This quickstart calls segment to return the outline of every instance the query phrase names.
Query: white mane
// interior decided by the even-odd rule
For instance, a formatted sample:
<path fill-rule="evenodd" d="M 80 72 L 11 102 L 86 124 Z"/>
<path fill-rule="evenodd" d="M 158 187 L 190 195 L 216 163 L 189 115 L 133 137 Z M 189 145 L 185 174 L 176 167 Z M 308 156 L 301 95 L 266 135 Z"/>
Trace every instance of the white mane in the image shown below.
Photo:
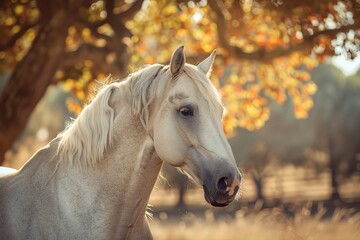
<path fill-rule="evenodd" d="M 129 101 L 131 104 L 132 113 L 135 115 L 140 116 L 141 121 L 145 129 L 148 131 L 149 110 L 149 106 L 152 102 L 155 96 L 159 94 L 159 89 L 163 90 L 165 88 L 167 81 L 162 81 L 163 77 L 160 70 L 166 70 L 165 65 L 155 64 L 153 65 L 145 66 L 144 68 L 133 74 L 129 77 L 130 87 L 131 92 Z M 160 87 L 159 83 L 163 83 Z"/>
<path fill-rule="evenodd" d="M 66 130 L 60 134 L 61 138 L 59 143 L 58 152 L 61 161 L 70 164 L 76 163 L 82 165 L 94 165 L 103 158 L 105 150 L 112 145 L 112 135 L 114 119 L 114 110 L 109 104 L 109 100 L 113 91 L 119 88 L 124 88 L 129 84 L 130 88 L 129 101 L 132 113 L 139 116 L 144 119 L 143 125 L 148 117 L 148 105 L 152 98 L 148 100 L 148 92 L 153 80 L 163 65 L 149 65 L 130 75 L 123 84 L 117 83 L 112 83 L 101 88 L 89 105 L 85 106 L 78 118 L 69 125 Z M 125 104 L 120 102 L 116 104 Z"/>
<path fill-rule="evenodd" d="M 114 85 L 109 85 L 102 88 L 90 104 L 85 107 L 79 116 L 61 135 L 61 139 L 59 143 L 58 152 L 61 161 L 65 161 L 70 164 L 76 163 L 84 164 L 83 161 L 87 164 L 93 165 L 103 157 L 103 154 L 106 148 L 112 144 L 112 135 L 114 116 L 114 110 L 109 105 L 109 99 L 114 88 Z"/>

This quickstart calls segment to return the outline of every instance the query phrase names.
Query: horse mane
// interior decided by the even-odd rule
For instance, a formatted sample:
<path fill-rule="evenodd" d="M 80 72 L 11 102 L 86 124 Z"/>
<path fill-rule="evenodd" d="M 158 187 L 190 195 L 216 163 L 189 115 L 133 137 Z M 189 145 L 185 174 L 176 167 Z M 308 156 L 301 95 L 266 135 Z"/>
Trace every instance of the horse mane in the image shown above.
<path fill-rule="evenodd" d="M 69 164 L 89 165 L 94 166 L 103 158 L 104 153 L 107 148 L 112 146 L 112 134 L 115 115 L 114 109 L 110 106 L 109 102 L 112 92 L 116 89 L 123 89 L 128 87 L 130 91 L 128 102 L 130 103 L 131 110 L 134 115 L 139 116 L 144 126 L 147 126 L 149 115 L 148 107 L 154 96 L 149 96 L 149 91 L 150 87 L 156 78 L 159 72 L 164 66 L 159 64 L 142 67 L 139 71 L 129 75 L 122 83 L 116 82 L 103 86 L 88 105 L 86 105 L 80 114 L 60 135 L 60 139 L 57 153 L 60 157 L 60 161 Z"/>
<path fill-rule="evenodd" d="M 85 164 L 93 165 L 101 159 L 107 146 L 111 146 L 112 142 L 112 134 L 114 118 L 114 109 L 109 105 L 109 101 L 111 94 L 115 87 L 114 84 L 109 84 L 101 88 L 90 104 L 85 106 L 81 113 L 60 135 L 61 137 L 58 148 L 58 154 L 60 157 L 60 161 L 65 161 L 70 164 L 78 163 Z"/>
<path fill-rule="evenodd" d="M 161 81 L 160 72 L 167 69 L 164 65 L 158 64 L 151 65 L 145 66 L 137 72 L 131 75 L 129 78 L 131 95 L 129 101 L 131 104 L 131 109 L 133 114 L 140 117 L 141 122 L 145 129 L 145 130 L 149 131 L 148 127 L 149 117 L 149 106 L 153 101 L 156 95 L 161 92 L 159 89 L 164 90 L 166 83 L 166 81 Z M 162 83 L 162 86 L 158 86 Z"/>
<path fill-rule="evenodd" d="M 185 74 L 187 74 L 190 79 L 192 79 L 196 86 L 200 92 L 200 93 L 208 102 L 210 106 L 211 107 L 218 110 L 219 106 L 223 106 L 222 101 L 222 97 L 205 73 L 201 73 L 196 66 L 189 64 L 185 64 L 184 68 Z M 218 111 L 210 111 L 214 113 Z"/>

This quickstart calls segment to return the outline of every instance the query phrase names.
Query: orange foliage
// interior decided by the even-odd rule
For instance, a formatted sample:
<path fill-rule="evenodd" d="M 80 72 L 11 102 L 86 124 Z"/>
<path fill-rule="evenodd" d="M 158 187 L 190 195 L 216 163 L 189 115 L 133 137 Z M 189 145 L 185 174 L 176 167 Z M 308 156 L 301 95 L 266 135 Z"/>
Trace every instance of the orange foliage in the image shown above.
<path fill-rule="evenodd" d="M 217 13 L 209 1 L 151 0 L 145 1 L 140 11 L 125 23 L 125 27 L 132 33 L 127 37 L 116 39 L 115 29 L 107 21 L 106 0 L 95 1 L 84 13 L 84 19 L 91 24 L 101 22 L 94 30 L 82 22 L 69 28 L 66 40 L 66 51 L 76 51 L 85 43 L 101 48 L 109 48 L 113 45 L 120 42 L 126 45 L 130 56 L 128 68 L 130 72 L 145 64 L 168 62 L 173 49 L 180 45 L 186 45 L 186 54 L 190 62 L 195 63 L 199 61 L 216 48 L 219 55 L 215 62 L 212 77 L 213 82 L 221 91 L 227 114 L 224 118 L 224 127 L 227 134 L 233 134 L 236 127 L 243 127 L 252 130 L 260 128 L 270 117 L 269 99 L 281 104 L 290 99 L 294 105 L 294 113 L 297 118 L 305 118 L 313 105 L 312 96 L 316 91 L 316 86 L 311 80 L 309 70 L 315 67 L 329 55 L 333 55 L 333 35 L 320 34 L 316 37 L 317 33 L 327 29 L 332 30 L 334 26 L 339 27 L 355 21 L 355 15 L 351 18 L 349 14 L 342 14 L 352 10 L 351 4 L 340 1 L 327 1 L 296 3 L 292 1 L 265 1 L 261 0 L 247 1 L 215 1 L 221 11 Z M 81 103 L 88 102 L 97 84 L 94 79 L 102 80 L 109 73 L 97 68 L 96 60 L 85 60 L 68 68 L 59 69 L 56 77 L 67 91 L 72 91 L 79 101 L 68 101 L 67 104 L 72 111 L 79 112 Z M 19 23 L 32 23 L 38 19 L 39 12 L 34 1 L 25 1 L 26 4 L 15 4 L 12 10 L 0 8 L 0 23 L 6 27 L 0 31 L 2 35 L 10 38 L 20 30 Z M 37 27 L 32 27 L 15 43 L 13 48 L 5 53 L 0 51 L 0 71 L 4 72 L 12 67 L 25 55 L 37 33 Z M 270 59 L 269 55 L 288 50 L 295 46 L 305 43 L 305 38 L 311 38 L 311 43 L 287 53 Z M 115 50 L 106 55 L 105 62 L 112 65 L 118 57 Z M 129 8 L 127 1 L 116 1 L 114 12 Z M 356 32 L 350 41 L 357 42 L 360 35 Z M 258 58 L 246 58 L 247 54 L 256 54 Z M 224 27 L 219 20 L 220 16 L 224 17 Z M 241 51 L 243 55 L 236 55 L 235 48 Z M 0 38 L 0 45 L 6 40 L 6 38 Z M 21 15 L 21 22 L 15 15 Z M 345 33 L 344 42 L 348 40 Z"/>

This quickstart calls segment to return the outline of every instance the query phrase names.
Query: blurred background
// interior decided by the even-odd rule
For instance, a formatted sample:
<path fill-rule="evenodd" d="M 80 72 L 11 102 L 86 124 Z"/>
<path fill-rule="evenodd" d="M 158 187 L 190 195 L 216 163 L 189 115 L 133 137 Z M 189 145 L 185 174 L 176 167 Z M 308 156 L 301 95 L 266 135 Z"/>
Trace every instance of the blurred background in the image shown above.
<path fill-rule="evenodd" d="M 113 79 L 121 79 L 145 64 L 160 63 L 167 64 L 174 49 L 181 44 L 186 48 L 187 61 L 194 64 L 201 61 L 215 48 L 218 54 L 213 69 L 211 79 L 222 94 L 227 114 L 224 119 L 224 128 L 244 177 L 241 197 L 229 206 L 221 209 L 210 207 L 204 200 L 202 190 L 174 168 L 166 165 L 150 199 L 152 219 L 151 226 L 155 239 L 360 239 L 360 14 L 360 0 L 305 0 L 301 1 L 279 0 L 202 0 L 198 1 L 172 0 L 99 0 L 80 0 L 76 1 L 56 0 L 3 0 L 0 4 L 0 165 L 19 169 L 35 151 L 57 135 L 91 98 L 96 88 L 107 82 L 105 78 L 111 74 Z"/>

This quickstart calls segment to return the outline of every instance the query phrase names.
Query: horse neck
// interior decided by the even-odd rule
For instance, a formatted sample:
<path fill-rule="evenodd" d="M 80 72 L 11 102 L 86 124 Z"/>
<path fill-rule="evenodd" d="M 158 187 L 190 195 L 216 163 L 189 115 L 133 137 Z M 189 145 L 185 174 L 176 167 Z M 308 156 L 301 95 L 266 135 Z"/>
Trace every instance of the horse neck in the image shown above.
<path fill-rule="evenodd" d="M 64 216 L 70 226 L 75 226 L 79 222 L 85 221 L 92 226 L 104 229 L 100 233 L 103 239 L 115 239 L 114 236 L 126 236 L 126 239 L 148 239 L 150 233 L 146 221 L 145 215 L 148 201 L 162 164 L 155 151 L 152 140 L 145 131 L 139 118 L 132 115 L 130 109 L 126 108 L 119 113 L 114 121 L 113 141 L 112 146 L 105 151 L 103 158 L 93 167 L 75 163 L 71 164 L 60 162 L 57 156 L 51 157 L 56 151 L 59 139 L 55 139 L 48 147 L 41 150 L 26 164 L 18 178 L 26 180 L 24 186 L 30 181 L 36 181 L 36 186 L 41 186 L 41 190 L 44 195 L 54 197 L 48 201 L 61 211 L 54 217 Z M 34 195 L 34 199 L 39 197 Z"/>
<path fill-rule="evenodd" d="M 145 131 L 139 118 L 131 114 L 130 110 L 125 109 L 117 115 L 114 123 L 113 142 L 112 147 L 105 151 L 104 157 L 92 171 L 81 171 L 85 176 L 81 176 L 90 183 L 89 189 L 96 191 L 96 195 L 102 195 L 102 198 L 108 208 L 106 212 L 113 216 L 105 216 L 111 218 L 114 230 L 117 236 L 123 236 L 130 233 L 138 227 L 144 227 L 145 212 L 150 195 L 159 173 L 162 163 L 155 151 L 152 140 Z"/>

